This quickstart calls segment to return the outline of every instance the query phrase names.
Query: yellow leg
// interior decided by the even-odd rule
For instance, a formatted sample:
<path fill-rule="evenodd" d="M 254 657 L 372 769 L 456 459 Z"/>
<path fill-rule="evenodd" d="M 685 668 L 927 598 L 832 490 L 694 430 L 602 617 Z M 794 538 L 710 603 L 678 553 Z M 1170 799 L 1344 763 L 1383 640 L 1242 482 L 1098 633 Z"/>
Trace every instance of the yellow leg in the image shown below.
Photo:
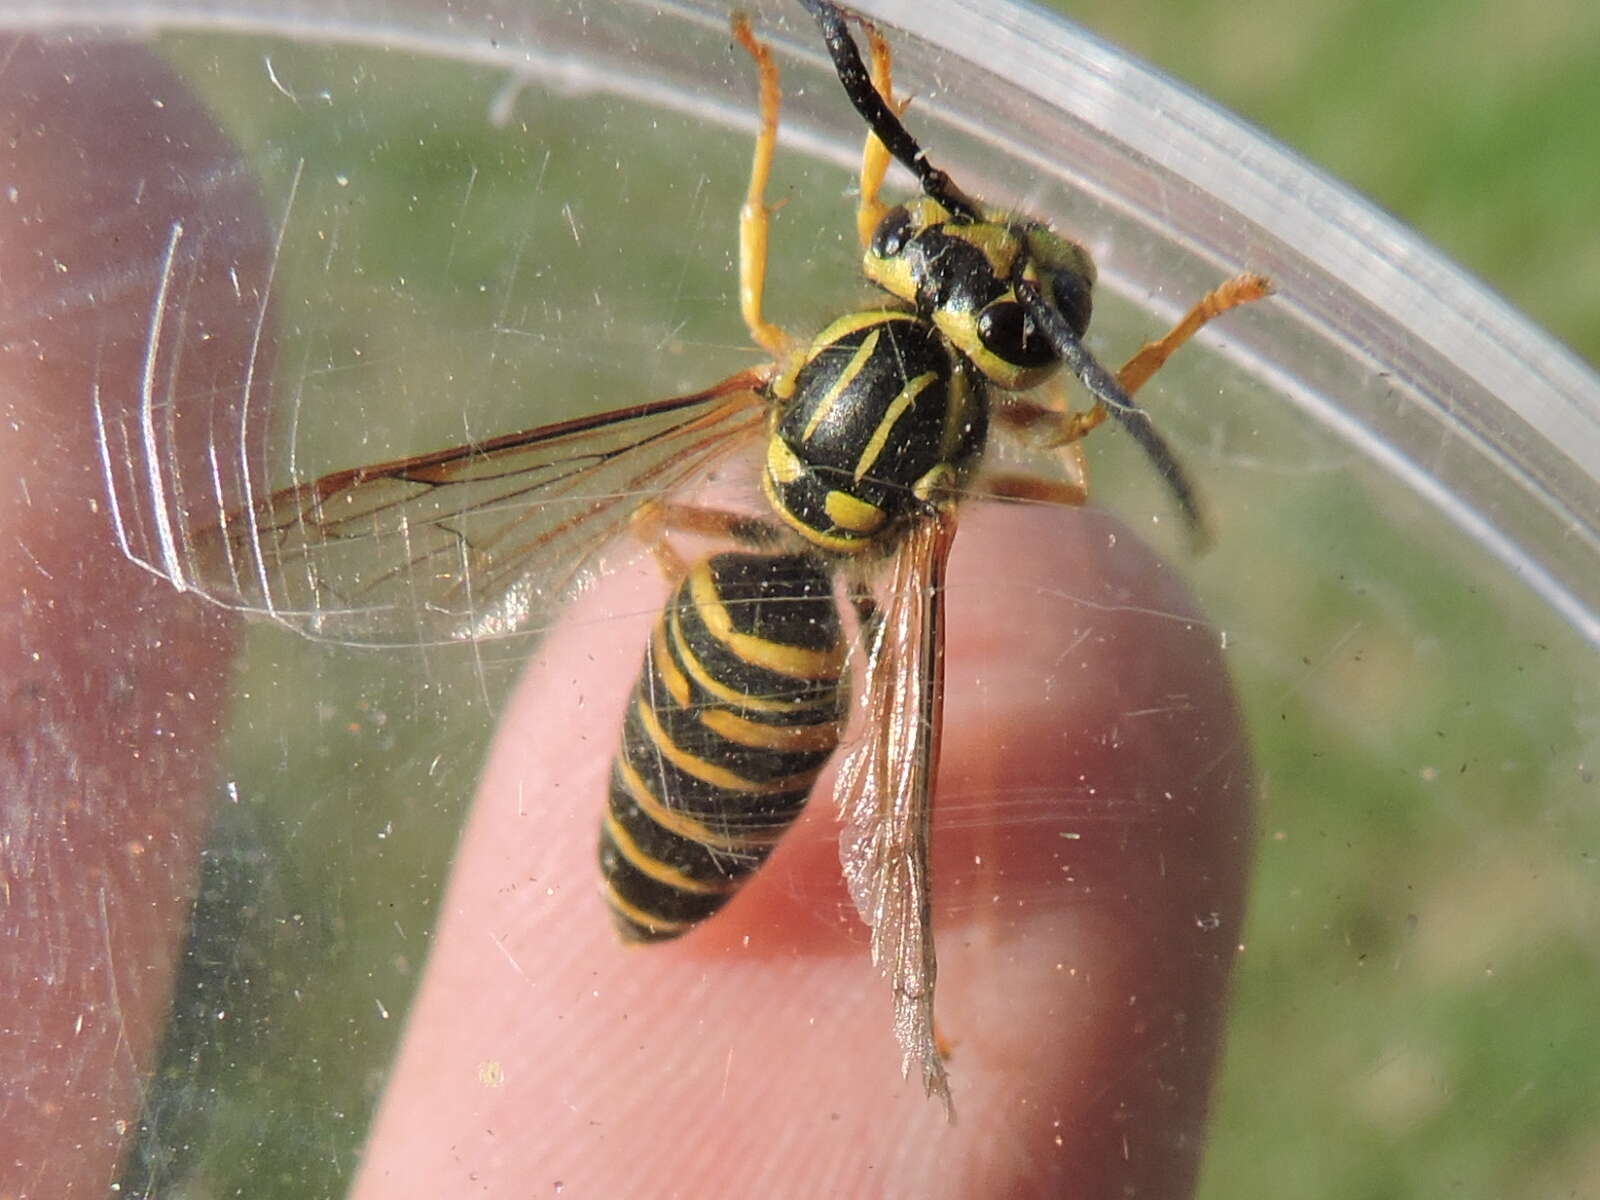
<path fill-rule="evenodd" d="M 980 477 L 974 489 L 975 494 L 1006 500 L 1076 506 L 1087 503 L 1089 495 L 1086 466 L 1083 461 L 1080 447 L 1073 445 L 1068 450 L 1069 464 L 1075 464 L 1077 469 L 1070 478 L 1057 480 L 1031 475 L 1007 473 Z"/>
<path fill-rule="evenodd" d="M 1260 299 L 1272 293 L 1272 284 L 1266 277 L 1256 274 L 1242 274 L 1232 278 L 1210 291 L 1180 319 L 1167 334 L 1142 346 L 1117 372 L 1117 379 L 1130 398 L 1160 369 L 1173 354 L 1208 322 L 1234 308 Z M 1103 422 L 1110 414 L 1103 404 L 1097 402 L 1089 411 L 1071 414 L 1068 423 L 1057 436 L 1062 443 L 1076 441 Z"/>
<path fill-rule="evenodd" d="M 740 213 L 740 298 L 742 315 L 754 341 L 776 358 L 783 356 L 791 341 L 785 332 L 762 316 L 771 211 L 765 200 L 777 138 L 781 97 L 778 71 L 768 46 L 756 38 L 744 13 L 735 12 L 732 19 L 733 36 L 755 61 L 759 76 L 759 102 L 760 126 L 756 140 L 748 193 Z"/>
<path fill-rule="evenodd" d="M 864 249 L 869 243 L 888 206 L 880 200 L 881 187 L 891 161 L 890 153 L 876 134 L 869 131 L 864 144 L 860 174 L 860 199 L 857 216 L 858 237 Z M 871 61 L 870 73 L 873 86 L 893 111 L 903 115 L 907 102 L 896 103 L 892 91 L 892 59 L 890 47 L 879 31 L 868 23 L 866 27 Z"/>
<path fill-rule="evenodd" d="M 1057 406 L 1019 397 L 994 397 L 992 419 L 1024 434 L 1043 447 L 1061 447 L 1065 455 L 1067 480 L 1060 484 L 1061 495 L 1047 494 L 1026 477 L 1002 476 L 982 480 L 980 490 L 1002 498 L 1072 504 L 1082 503 L 1088 494 L 1087 467 L 1078 442 L 1109 417 L 1109 410 L 1099 402 L 1085 412 L 1064 411 L 1065 405 Z M 1236 307 L 1265 297 L 1273 290 L 1269 280 L 1257 274 L 1244 274 L 1231 278 L 1205 295 L 1166 335 L 1142 346 L 1117 373 L 1118 382 L 1131 398 L 1182 345 L 1211 320 Z M 1052 400 L 1062 397 L 1059 386 L 1052 389 Z"/>
<path fill-rule="evenodd" d="M 1064 383 L 1058 374 L 1047 385 L 1049 391 L 1046 401 L 999 393 L 991 397 L 990 418 L 996 425 L 1006 427 L 1040 448 L 1061 450 L 1065 479 L 1051 482 L 1032 476 L 1006 474 L 980 477 L 976 490 L 1002 499 L 1029 500 L 1075 505 L 1087 502 L 1089 488 L 1087 462 L 1079 441 L 1086 430 L 1078 429 L 1087 415 L 1069 411 Z"/>
<path fill-rule="evenodd" d="M 991 397 L 991 420 L 1026 436 L 1028 440 L 1041 447 L 1048 449 L 1074 444 L 1103 421 L 1106 414 L 1098 404 L 1089 410 L 1083 412 L 1071 411 L 1064 380 L 1058 374 L 1045 385 L 1044 401 L 1012 395 L 1000 394 Z"/>
<path fill-rule="evenodd" d="M 1238 306 L 1261 299 L 1271 293 L 1272 283 L 1262 275 L 1242 274 L 1226 281 L 1208 293 L 1163 338 L 1147 343 L 1126 362 L 1117 374 L 1118 380 L 1129 395 L 1136 393 L 1151 376 L 1162 367 L 1169 357 L 1209 321 Z"/>
<path fill-rule="evenodd" d="M 656 502 L 647 502 L 634 511 L 630 519 L 630 530 L 634 537 L 649 549 L 665 579 L 674 586 L 687 575 L 687 564 L 681 555 L 671 546 L 666 537 L 667 516 L 664 505 Z"/>

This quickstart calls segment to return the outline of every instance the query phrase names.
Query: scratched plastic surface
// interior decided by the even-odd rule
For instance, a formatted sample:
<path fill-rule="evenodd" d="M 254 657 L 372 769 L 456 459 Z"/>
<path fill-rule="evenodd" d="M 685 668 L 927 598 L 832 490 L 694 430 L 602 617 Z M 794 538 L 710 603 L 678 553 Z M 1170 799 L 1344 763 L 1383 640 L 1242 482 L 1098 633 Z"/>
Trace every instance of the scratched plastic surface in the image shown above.
<path fill-rule="evenodd" d="M 1586 1020 L 1600 996 L 1596 740 L 1600 725 L 1600 385 L 1575 361 L 1403 230 L 1228 118 L 1073 28 L 1031 12 L 905 1 L 868 6 L 891 27 L 913 123 L 935 158 L 975 193 L 1046 215 L 1090 245 L 1103 277 L 1091 347 L 1113 358 L 1227 274 L 1250 268 L 1275 278 L 1278 296 L 1216 327 L 1146 393 L 1149 405 L 1204 485 L 1218 537 L 1205 558 L 1187 560 L 1159 490 L 1116 438 L 1096 439 L 1096 497 L 1176 561 L 1208 613 L 1242 696 L 1259 772 L 1256 873 L 1201 1195 L 1512 1194 L 1536 1130 L 1556 1162 L 1600 1131 L 1578 1064 L 1597 1050 Z M 596 5 L 304 7 L 60 4 L 0 17 L 10 27 L 138 40 L 173 66 L 237 139 L 275 227 L 276 412 L 246 416 L 273 484 L 703 386 L 758 360 L 736 315 L 733 231 L 752 132 L 749 66 L 731 49 L 721 8 Z M 334 1195 L 346 1186 L 396 1043 L 496 713 L 532 642 L 372 652 L 255 625 L 237 664 L 204 878 L 162 1064 L 131 1132 L 123 1194 Z M 769 306 L 791 326 L 811 326 L 857 297 L 849 190 L 859 135 L 798 13 L 764 4 L 753 15 L 778 46 L 787 89 Z M 162 528 L 180 480 L 138 404 L 104 429 L 107 482 L 131 555 L 173 574 L 175 544 Z M 550 829 L 593 828 L 599 796 L 553 807 Z M 210 401 L 236 422 L 242 375 Z M 182 342 L 186 310 L 172 304 L 160 337 Z M 646 570 L 623 546 L 617 569 Z"/>

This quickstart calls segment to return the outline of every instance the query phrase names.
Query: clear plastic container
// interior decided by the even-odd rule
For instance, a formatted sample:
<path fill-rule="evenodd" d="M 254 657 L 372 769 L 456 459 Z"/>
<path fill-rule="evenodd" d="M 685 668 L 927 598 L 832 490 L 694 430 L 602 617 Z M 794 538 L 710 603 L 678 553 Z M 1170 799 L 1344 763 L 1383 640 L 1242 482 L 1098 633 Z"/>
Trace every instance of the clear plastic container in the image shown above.
<path fill-rule="evenodd" d="M 1201 1195 L 1547 1195 L 1582 1189 L 1592 1174 L 1600 823 L 1593 780 L 1600 699 L 1600 383 L 1568 354 L 1388 219 L 1248 129 L 1073 27 L 1027 9 L 922 1 L 863 5 L 890 29 L 910 122 L 934 158 L 975 194 L 1045 216 L 1089 246 L 1102 273 L 1090 348 L 1114 363 L 1223 277 L 1248 268 L 1272 276 L 1278 294 L 1209 328 L 1142 396 L 1201 483 L 1218 537 L 1207 555 L 1188 558 L 1165 495 L 1123 438 L 1090 439 L 1097 502 L 1153 542 L 1193 590 L 1238 689 L 1258 781 L 1248 924 L 1224 913 L 1217 957 L 1236 960 L 1226 1053 L 1206 1132 Z M 130 145 L 193 191 L 259 188 L 269 241 L 239 252 L 241 287 L 203 263 L 230 223 L 162 222 L 92 279 L 61 263 L 14 331 L 47 338 L 52 314 L 95 315 L 108 279 L 142 316 L 129 346 L 114 331 L 73 342 L 84 413 L 102 416 L 84 495 L 111 506 L 128 547 L 159 569 L 173 500 L 237 475 L 229 459 L 173 450 L 214 423 L 239 424 L 278 484 L 703 386 L 760 361 L 737 315 L 734 229 L 754 130 L 752 73 L 717 5 L 13 5 L 0 24 L 74 46 L 121 43 L 168 65 L 239 144 L 236 162 Z M 530 639 L 387 651 L 326 644 L 263 623 L 231 633 L 163 582 L 133 571 L 141 600 L 117 616 L 85 598 L 72 619 L 172 657 L 180 692 L 185 639 L 203 631 L 220 743 L 194 738 L 155 776 L 163 722 L 135 708 L 42 719 L 93 828 L 107 795 L 168 792 L 171 894 L 200 883 L 162 1039 L 159 996 L 108 1042 L 48 1036 L 103 1146 L 82 1163 L 134 1195 L 328 1195 L 349 1187 L 420 977 L 498 712 L 535 647 Z M 516 1005 L 504 1012 L 503 1052 L 463 1062 L 494 1116 L 457 1123 L 452 1099 L 408 1100 L 412 1142 L 434 1125 L 460 1175 L 499 1194 L 520 1141 L 554 1147 L 519 1193 L 595 1195 L 608 1169 L 636 1158 L 643 1112 L 673 1131 L 681 1154 L 637 1163 L 636 1195 L 673 1195 L 687 1186 L 648 1167 L 750 1153 L 739 1132 L 781 1105 L 791 1132 L 770 1158 L 817 1146 L 815 1178 L 730 1175 L 725 1194 L 975 1194 L 971 1161 L 1022 1194 L 1052 1175 L 1073 1129 L 975 1152 L 993 1114 L 967 1110 L 953 1129 L 896 1074 L 884 995 L 847 908 L 796 865 L 776 885 L 841 952 L 841 994 L 806 995 L 813 934 L 712 944 L 687 960 L 683 996 L 625 992 L 608 1034 L 592 1014 L 637 972 L 626 955 L 595 963 L 592 989 L 560 992 L 584 971 L 539 955 L 539 922 L 604 921 L 592 885 L 550 847 L 592 844 L 601 794 L 552 782 L 518 800 L 528 851 L 507 847 L 505 922 L 475 929 L 483 990 L 517 977 L 529 1010 L 638 1076 L 638 1111 L 606 1103 L 578 1053 L 541 1078 L 531 1107 Z M 798 6 L 762 4 L 752 17 L 777 48 L 786 88 L 768 311 L 791 329 L 810 330 L 861 297 L 849 194 L 861 133 Z M 81 982 L 88 1028 L 134 1012 L 114 867 L 55 854 L 8 816 L 9 879 L 42 900 L 12 932 Z M 1155 835 L 1159 816 L 1097 808 L 1090 779 L 1000 806 L 1001 835 L 1066 840 L 1059 888 L 1092 913 L 1101 902 L 1074 881 L 1073 842 Z M 706 989 L 776 988 L 812 1018 L 699 1027 L 664 1047 L 626 1023 L 655 1004 L 717 1005 Z M 881 1094 L 860 1098 L 808 1092 L 811 1066 L 841 1052 L 828 1035 L 838 1006 L 882 1025 Z M 1051 1058 L 1051 1011 L 1015 1015 L 999 981 L 948 1034 L 959 1107 L 963 1053 L 990 1027 L 1036 1022 L 1039 1059 L 1017 1062 L 1016 1105 Z M 641 590 L 631 613 L 582 608 L 634 661 L 658 593 L 647 561 L 618 556 Z M 1044 621 L 1092 631 L 1095 603 L 1067 574 L 1023 587 Z M 228 303 L 266 316 L 219 352 L 205 388 L 188 372 Z M 1156 1050 L 1073 1077 L 1080 1091 L 1165 1082 Z M 998 722 L 999 684 L 950 676 L 952 711 Z M 1191 1120 L 1120 1128 L 1123 1152 L 1202 1136 Z M 49 1072 L 17 1073 L 10 1103 L 60 1114 Z M 944 980 L 990 965 L 955 921 Z M 685 1073 L 717 1082 L 692 1107 L 648 1097 Z M 369 1195 L 429 1191 L 420 1168 L 363 1179 Z M 1047 884 L 998 881 L 993 904 L 1042 905 Z M 52 467 L 41 452 L 12 467 L 27 492 L 48 493 Z M 40 938 L 54 896 L 87 919 Z M 1055 968 L 1082 985 L 1066 916 Z M 1046 695 L 1073 684 L 1060 659 L 1034 671 Z M 604 767 L 617 727 L 597 716 L 591 756 Z M 95 721 L 120 731 L 121 759 L 96 750 Z M 44 650 L 41 695 L 70 671 Z M 562 660 L 569 691 L 586 693 L 583 662 Z M 129 106 L 173 104 L 164 81 Z M 49 1031 L 16 1041 L 29 1064 Z M 621 693 L 580 699 L 619 712 Z M 127 845 L 158 837 L 135 819 Z"/>

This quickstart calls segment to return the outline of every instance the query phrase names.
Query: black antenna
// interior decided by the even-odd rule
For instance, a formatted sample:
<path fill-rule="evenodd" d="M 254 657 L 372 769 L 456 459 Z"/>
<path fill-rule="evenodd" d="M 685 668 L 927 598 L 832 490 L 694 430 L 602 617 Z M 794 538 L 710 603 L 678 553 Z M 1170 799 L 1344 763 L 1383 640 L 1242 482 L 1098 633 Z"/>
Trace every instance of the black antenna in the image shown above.
<path fill-rule="evenodd" d="M 894 157 L 916 176 L 924 193 L 961 219 L 975 221 L 982 219 L 978 207 L 957 188 L 946 172 L 933 166 L 917 142 L 873 85 L 858 48 L 848 29 L 843 11 L 827 0 L 800 0 L 817 21 L 840 81 L 857 112 Z"/>
<path fill-rule="evenodd" d="M 1090 354 L 1061 312 L 1045 300 L 1037 285 L 1024 279 L 1015 282 L 1015 293 L 1028 315 L 1050 341 L 1058 356 L 1142 449 L 1173 496 L 1189 528 L 1195 549 L 1203 549 L 1211 541 L 1195 488 L 1172 448 L 1157 430 L 1146 411 L 1137 406 L 1113 375 Z"/>

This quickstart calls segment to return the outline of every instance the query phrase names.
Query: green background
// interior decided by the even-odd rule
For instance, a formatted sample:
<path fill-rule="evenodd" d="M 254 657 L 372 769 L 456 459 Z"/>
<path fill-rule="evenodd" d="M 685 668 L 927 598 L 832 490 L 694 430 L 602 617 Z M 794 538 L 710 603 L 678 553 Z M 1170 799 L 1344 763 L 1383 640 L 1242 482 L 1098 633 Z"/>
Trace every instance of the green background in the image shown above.
<path fill-rule="evenodd" d="M 1413 227 L 1593 364 L 1600 358 L 1600 174 L 1600 7 L 1582 0 L 1549 0 L 1528 4 L 1497 0 L 1308 0 L 1174 3 L 1169 0 L 1083 0 L 1050 6 L 1168 72 L 1271 134 Z"/>

